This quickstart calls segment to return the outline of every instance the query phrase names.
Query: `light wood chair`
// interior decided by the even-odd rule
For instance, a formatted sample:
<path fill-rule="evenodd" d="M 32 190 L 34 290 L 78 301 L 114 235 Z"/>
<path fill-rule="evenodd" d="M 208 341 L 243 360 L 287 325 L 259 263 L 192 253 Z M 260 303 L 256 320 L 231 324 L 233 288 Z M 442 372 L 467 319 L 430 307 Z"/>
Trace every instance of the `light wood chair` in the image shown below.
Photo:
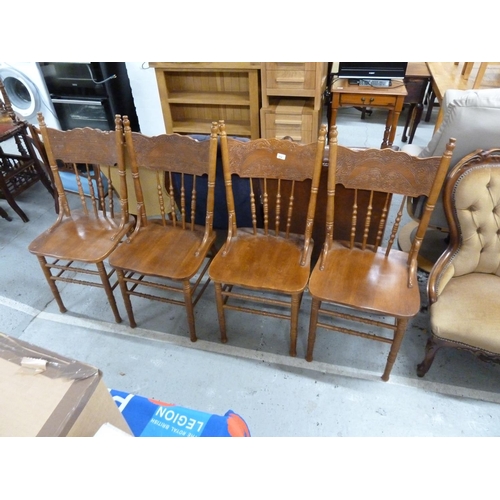
<path fill-rule="evenodd" d="M 229 223 L 227 240 L 210 266 L 209 274 L 215 286 L 219 322 L 222 342 L 227 342 L 225 310 L 229 309 L 290 320 L 290 356 L 296 356 L 297 329 L 300 304 L 309 277 L 311 256 L 313 246 L 312 235 L 315 208 L 326 137 L 326 126 L 322 126 L 317 142 L 306 145 L 299 144 L 289 140 L 259 139 L 244 143 L 227 136 L 224 122 L 220 122 L 219 127 L 222 157 L 227 196 Z M 232 187 L 232 176 L 249 179 L 251 188 L 250 197 L 252 220 L 252 227 L 241 227 L 236 217 L 234 197 Z M 295 184 L 312 178 L 308 207 L 301 213 L 294 213 L 294 196 Z M 304 230 L 300 235 L 290 232 L 291 218 L 302 219 Z M 259 215 L 262 215 L 263 227 L 258 227 Z"/>
<path fill-rule="evenodd" d="M 417 373 L 421 378 L 429 370 L 439 349 L 449 347 L 470 351 L 482 359 L 500 361 L 500 173 L 500 148 L 487 151 L 479 150 L 467 156 L 452 169 L 446 180 L 443 198 L 450 231 L 450 239 L 448 247 L 434 266 L 429 276 L 428 283 L 430 334 L 426 347 L 424 360 L 418 365 Z"/>
<path fill-rule="evenodd" d="M 421 159 L 402 152 L 389 149 L 374 149 L 354 150 L 337 145 L 337 131 L 334 127 L 330 132 L 326 237 L 320 258 L 313 270 L 309 282 L 309 291 L 312 297 L 312 303 L 306 360 L 312 361 L 317 327 L 388 343 L 391 347 L 382 379 L 387 381 L 399 350 L 408 322 L 420 309 L 420 296 L 416 273 L 418 252 L 434 205 L 447 171 L 454 145 L 452 139 L 443 156 Z M 369 205 L 364 223 L 359 225 L 356 195 L 351 212 L 352 229 L 349 241 L 334 240 L 334 209 L 336 182 L 349 189 L 370 191 L 372 198 L 375 192 L 386 192 L 386 201 L 376 214 Z M 408 254 L 393 248 L 407 196 L 414 196 L 418 193 L 428 195 L 428 201 L 412 246 Z M 368 229 L 377 217 L 380 229 L 374 244 L 367 243 Z M 393 198 L 401 198 L 398 212 L 392 224 L 388 219 L 389 209 Z M 383 238 L 384 227 L 389 235 L 386 244 Z M 354 322 L 357 328 L 346 327 L 346 322 Z M 389 336 L 383 333 L 384 328 L 394 333 Z M 384 321 L 386 317 L 394 318 L 389 322 Z"/>
<path fill-rule="evenodd" d="M 217 148 L 217 122 L 212 124 L 210 137 L 204 141 L 199 141 L 187 136 L 176 134 L 166 134 L 150 137 L 131 131 L 128 119 L 124 117 L 125 138 L 133 177 L 137 204 L 137 225 L 131 237 L 112 254 L 109 260 L 110 265 L 117 270 L 121 290 L 131 327 L 135 327 L 136 323 L 132 307 L 131 296 L 135 296 L 172 304 L 183 305 L 186 310 L 191 342 L 197 340 L 194 315 L 194 308 L 210 281 L 203 279 L 216 250 L 215 245 L 216 235 L 213 229 L 214 194 Z M 144 171 L 155 174 L 160 216 L 148 216 L 145 205 L 141 177 Z M 196 215 L 204 217 L 204 224 L 195 224 Z M 164 195 L 163 188 L 166 184 L 169 195 L 167 200 Z M 169 202 L 179 197 L 178 210 L 174 203 Z M 201 192 L 207 195 L 201 202 Z M 155 294 L 145 292 L 154 290 Z"/>
<path fill-rule="evenodd" d="M 490 62 L 480 62 L 478 69 L 472 88 L 477 89 L 481 87 L 482 81 L 489 64 L 493 64 Z M 467 81 L 474 67 L 474 62 L 464 62 L 461 74 Z M 456 66 L 460 63 L 455 63 Z"/>
<path fill-rule="evenodd" d="M 133 220 L 128 214 L 127 193 L 125 181 L 123 132 L 121 118 L 116 116 L 116 131 L 104 131 L 88 128 L 64 131 L 48 128 L 41 113 L 38 113 L 39 125 L 58 195 L 59 214 L 55 223 L 31 242 L 28 251 L 37 256 L 48 283 L 61 312 L 67 312 L 56 283 L 64 282 L 104 288 L 116 322 L 122 322 L 113 293 L 118 281 L 112 284 L 110 280 L 114 272 L 105 268 L 105 261 L 133 226 Z M 69 202 L 61 180 L 59 164 L 72 164 L 79 194 Z M 103 171 L 108 171 L 116 167 L 120 173 L 120 186 L 116 186 L 116 196 L 113 184 L 109 181 L 107 197 L 99 175 L 94 180 L 89 174 L 90 170 L 99 174 Z M 86 191 L 90 191 L 90 196 L 86 196 Z"/>

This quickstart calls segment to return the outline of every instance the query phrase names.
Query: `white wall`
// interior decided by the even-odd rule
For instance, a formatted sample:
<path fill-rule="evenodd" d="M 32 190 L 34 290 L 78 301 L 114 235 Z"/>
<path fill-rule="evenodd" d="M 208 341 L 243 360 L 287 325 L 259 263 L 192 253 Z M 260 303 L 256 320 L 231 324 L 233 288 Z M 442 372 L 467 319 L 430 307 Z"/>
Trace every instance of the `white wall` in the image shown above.
<path fill-rule="evenodd" d="M 126 62 L 126 66 L 139 122 L 141 133 L 151 136 L 162 134 L 166 131 L 163 118 L 160 99 L 154 69 L 148 67 L 148 62 Z"/>

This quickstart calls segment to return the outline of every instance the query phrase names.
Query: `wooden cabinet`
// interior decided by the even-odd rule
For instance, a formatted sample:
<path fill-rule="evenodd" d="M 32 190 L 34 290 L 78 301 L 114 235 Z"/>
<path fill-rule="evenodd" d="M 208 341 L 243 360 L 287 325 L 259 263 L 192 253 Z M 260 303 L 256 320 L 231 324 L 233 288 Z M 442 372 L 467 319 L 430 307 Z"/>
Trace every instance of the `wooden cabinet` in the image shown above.
<path fill-rule="evenodd" d="M 212 121 L 225 120 L 228 135 L 245 136 L 255 139 L 260 137 L 259 122 L 260 91 L 259 78 L 260 63 L 187 63 L 155 62 L 150 64 L 155 70 L 165 124 L 167 133 L 209 134 Z"/>
<path fill-rule="evenodd" d="M 298 142 L 309 143 L 317 140 L 322 117 L 323 95 L 326 86 L 327 68 L 328 63 L 308 62 L 268 62 L 262 63 L 261 72 L 262 106 L 260 113 L 261 123 L 261 138 L 282 138 L 288 135 Z"/>
<path fill-rule="evenodd" d="M 291 100 L 282 98 L 275 103 L 272 99 L 269 107 L 261 109 L 261 126 L 263 131 L 267 134 L 266 138 L 275 137 L 277 138 L 290 137 L 297 142 L 305 143 L 314 141 L 313 137 L 314 133 L 318 135 L 319 131 L 318 124 L 321 119 L 321 110 L 313 110 L 313 102 L 302 99 Z"/>

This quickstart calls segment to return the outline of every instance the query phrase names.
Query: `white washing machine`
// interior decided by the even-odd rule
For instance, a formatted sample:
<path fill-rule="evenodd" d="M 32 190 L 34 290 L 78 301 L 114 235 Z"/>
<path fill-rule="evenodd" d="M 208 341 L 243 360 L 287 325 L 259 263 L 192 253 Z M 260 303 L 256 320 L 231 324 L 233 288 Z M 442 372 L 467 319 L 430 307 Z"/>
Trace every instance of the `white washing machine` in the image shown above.
<path fill-rule="evenodd" d="M 4 84 L 7 93 L 11 101 L 13 109 L 21 118 L 28 121 L 38 126 L 37 113 L 42 112 L 48 127 L 61 129 L 54 107 L 50 98 L 44 78 L 39 65 L 37 62 L 0 62 L 0 77 Z"/>

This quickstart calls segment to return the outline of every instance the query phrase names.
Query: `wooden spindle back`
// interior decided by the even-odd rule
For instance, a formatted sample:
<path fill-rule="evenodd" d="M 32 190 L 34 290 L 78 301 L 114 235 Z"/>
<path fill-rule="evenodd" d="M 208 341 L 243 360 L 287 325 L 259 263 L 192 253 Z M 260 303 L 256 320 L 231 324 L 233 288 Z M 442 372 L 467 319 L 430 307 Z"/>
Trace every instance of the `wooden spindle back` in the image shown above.
<path fill-rule="evenodd" d="M 125 172 L 123 130 L 122 120 L 120 116 L 115 116 L 115 131 L 105 131 L 89 128 L 81 128 L 64 131 L 47 127 L 42 113 L 38 113 L 38 119 L 43 141 L 58 194 L 60 206 L 63 214 L 69 215 L 71 211 L 61 177 L 60 172 L 64 171 L 72 173 L 74 177 L 73 184 L 80 200 L 81 208 L 86 215 L 92 214 L 96 216 L 114 217 L 116 208 L 114 194 L 118 195 L 123 216 L 128 219 L 127 187 L 124 181 Z M 112 168 L 117 168 L 121 179 L 119 186 L 113 186 L 111 172 Z M 101 174 L 105 176 L 105 181 Z"/>
<path fill-rule="evenodd" d="M 156 193 L 160 210 L 161 221 L 163 225 L 171 224 L 175 226 L 179 225 L 184 229 L 194 229 L 197 211 L 206 211 L 205 223 L 211 231 L 213 220 L 215 175 L 217 148 L 217 123 L 211 125 L 211 135 L 207 140 L 201 141 L 177 134 L 164 134 L 152 137 L 131 131 L 130 126 L 125 122 L 125 136 L 137 200 L 137 211 L 141 225 L 148 225 L 148 219 L 144 194 L 140 173 L 142 169 L 150 170 L 156 172 Z M 164 194 L 163 187 L 167 189 L 168 199 Z M 201 202 L 200 197 L 207 202 Z"/>
<path fill-rule="evenodd" d="M 334 215 L 333 210 L 336 184 L 341 184 L 346 188 L 354 190 L 354 200 L 351 210 L 351 230 L 349 244 L 352 248 L 355 244 L 365 250 L 367 246 L 376 250 L 381 245 L 384 232 L 388 235 L 386 247 L 388 253 L 392 247 L 401 221 L 407 197 L 428 196 L 426 215 L 422 220 L 417 233 L 417 239 L 422 238 L 448 168 L 455 142 L 451 138 L 443 157 L 421 158 L 390 149 L 354 149 L 338 146 L 337 131 L 335 127 L 330 131 L 329 152 L 328 209 L 327 218 L 327 239 L 332 240 Z M 364 220 L 360 223 L 358 217 L 357 190 L 367 190 L 370 194 L 369 201 Z M 373 197 L 376 192 L 385 194 L 385 200 L 376 214 L 373 209 Z M 389 212 L 394 195 L 398 195 L 399 205 L 393 221 L 389 225 Z M 375 222 L 378 227 L 374 244 L 368 245 L 368 236 L 370 228 Z M 417 243 L 416 249 L 418 253 L 419 243 Z"/>
<path fill-rule="evenodd" d="M 305 237 L 310 240 L 326 137 L 326 127 L 322 127 L 317 142 L 305 145 L 288 140 L 270 139 L 260 139 L 244 142 L 227 137 L 224 123 L 220 121 L 221 148 L 227 194 L 230 231 L 235 235 L 238 227 L 235 211 L 235 205 L 231 185 L 231 176 L 236 175 L 250 180 L 250 201 L 253 230 L 254 234 L 261 228 L 265 234 L 274 234 L 289 237 L 293 218 L 301 218 L 305 220 Z M 296 213 L 294 204 L 296 184 L 312 178 L 311 193 L 308 208 L 305 213 Z"/>

